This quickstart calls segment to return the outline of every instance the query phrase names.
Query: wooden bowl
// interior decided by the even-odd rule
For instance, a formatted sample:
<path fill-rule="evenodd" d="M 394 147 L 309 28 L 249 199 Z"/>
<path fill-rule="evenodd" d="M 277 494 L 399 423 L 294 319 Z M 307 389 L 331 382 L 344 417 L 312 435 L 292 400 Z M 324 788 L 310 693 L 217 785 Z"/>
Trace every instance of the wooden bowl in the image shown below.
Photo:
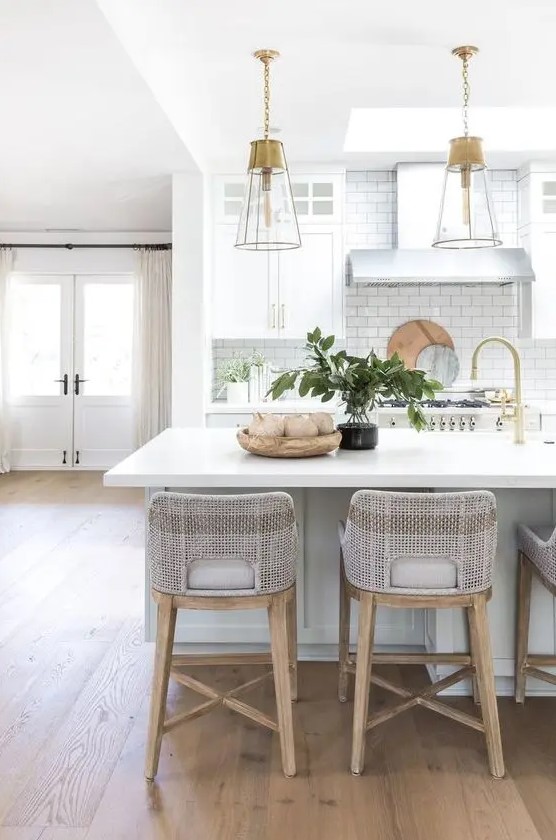
<path fill-rule="evenodd" d="M 241 447 L 248 452 L 261 456 L 279 458 L 296 458 L 309 457 L 331 453 L 338 448 L 342 437 L 341 432 L 337 431 L 330 434 L 311 437 L 293 438 L 294 437 L 250 435 L 247 428 L 237 430 L 237 439 Z"/>

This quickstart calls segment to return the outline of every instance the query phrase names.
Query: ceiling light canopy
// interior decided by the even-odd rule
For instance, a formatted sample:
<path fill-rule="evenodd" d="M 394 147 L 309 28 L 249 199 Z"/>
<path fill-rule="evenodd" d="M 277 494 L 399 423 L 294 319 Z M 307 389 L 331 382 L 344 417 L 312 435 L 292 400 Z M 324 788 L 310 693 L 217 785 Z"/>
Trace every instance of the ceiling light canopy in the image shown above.
<path fill-rule="evenodd" d="M 236 247 L 248 250 L 280 250 L 298 248 L 301 244 L 300 236 L 284 149 L 280 141 L 269 138 L 270 126 L 270 63 L 280 55 L 277 51 L 264 49 L 254 53 L 254 57 L 262 62 L 264 69 L 264 118 L 263 139 L 252 141 L 248 169 L 248 175 L 236 242 Z"/>
<path fill-rule="evenodd" d="M 498 236 L 494 210 L 487 182 L 486 165 L 482 144 L 482 138 L 469 135 L 468 112 L 470 90 L 468 72 L 469 59 L 478 53 L 478 48 L 471 46 L 462 46 L 454 49 L 451 53 L 462 60 L 463 99 L 463 135 L 451 140 L 441 202 L 437 229 L 433 247 L 458 249 L 491 247 L 503 244 Z"/>

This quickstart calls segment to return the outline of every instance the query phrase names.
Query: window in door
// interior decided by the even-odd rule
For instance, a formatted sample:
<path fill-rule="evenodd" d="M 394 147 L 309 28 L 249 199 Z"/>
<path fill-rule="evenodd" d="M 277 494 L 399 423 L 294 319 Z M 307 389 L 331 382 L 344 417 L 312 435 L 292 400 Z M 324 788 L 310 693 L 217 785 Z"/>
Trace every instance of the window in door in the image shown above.
<path fill-rule="evenodd" d="M 116 395 L 129 396 L 131 392 L 132 368 L 133 288 L 131 283 L 100 283 L 94 282 L 85 282 L 83 289 L 83 308 L 84 312 L 83 335 L 83 375 L 85 382 L 83 393 L 90 396 L 112 396 Z"/>
<path fill-rule="evenodd" d="M 10 321 L 12 338 L 10 352 L 10 393 L 12 397 L 23 395 L 44 396 L 55 396 L 60 392 L 58 378 L 61 367 L 61 314 L 62 290 L 60 284 L 55 282 L 36 283 L 20 282 L 14 284 L 11 299 Z"/>

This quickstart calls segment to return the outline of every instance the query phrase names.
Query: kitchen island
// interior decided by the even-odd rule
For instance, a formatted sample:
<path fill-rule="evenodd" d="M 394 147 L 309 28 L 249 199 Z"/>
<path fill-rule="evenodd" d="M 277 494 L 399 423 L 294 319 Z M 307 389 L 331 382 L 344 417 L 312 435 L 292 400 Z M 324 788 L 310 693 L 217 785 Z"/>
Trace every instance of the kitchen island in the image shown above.
<path fill-rule="evenodd" d="M 510 433 L 457 432 L 434 433 L 381 429 L 379 446 L 375 451 L 352 452 L 339 450 L 331 455 L 305 459 L 267 459 L 241 451 L 232 429 L 172 428 L 164 432 L 105 474 L 105 486 L 145 487 L 146 505 L 152 493 L 163 488 L 193 492 L 226 493 L 279 489 L 292 493 L 300 532 L 298 588 L 299 649 L 301 658 L 336 658 L 338 602 L 338 549 L 336 527 L 339 518 L 345 518 L 352 492 L 359 488 L 448 490 L 491 489 L 497 497 L 499 532 L 496 572 L 490 611 L 497 690 L 502 695 L 512 691 L 516 568 L 516 523 L 545 524 L 556 521 L 556 445 L 532 438 L 522 446 L 512 444 Z M 384 610 L 377 615 L 376 643 L 382 650 L 394 645 L 446 653 L 468 649 L 463 617 L 459 611 Z M 255 612 L 180 613 L 175 641 L 193 645 L 195 650 L 256 649 L 267 642 L 266 615 Z M 530 647 L 532 652 L 554 653 L 556 625 L 553 597 L 541 587 L 534 587 Z M 146 583 L 145 638 L 154 639 L 155 611 Z M 528 692 L 554 693 L 554 686 L 529 680 Z"/>

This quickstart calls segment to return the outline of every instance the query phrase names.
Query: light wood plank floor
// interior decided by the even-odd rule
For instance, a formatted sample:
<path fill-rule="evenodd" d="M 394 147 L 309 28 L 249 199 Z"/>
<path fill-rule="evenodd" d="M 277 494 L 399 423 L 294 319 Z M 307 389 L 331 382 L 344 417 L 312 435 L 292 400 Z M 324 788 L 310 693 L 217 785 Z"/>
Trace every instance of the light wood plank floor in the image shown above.
<path fill-rule="evenodd" d="M 289 781 L 281 775 L 278 737 L 227 711 L 217 712 L 174 731 L 164 738 L 159 778 L 152 786 L 142 776 L 152 648 L 142 643 L 143 537 L 142 493 L 103 489 L 98 473 L 38 473 L 0 475 L 0 840 L 283 840 L 555 840 L 556 830 L 556 700 L 531 699 L 520 709 L 509 699 L 499 701 L 508 774 L 504 781 L 493 780 L 488 774 L 482 736 L 419 708 L 369 733 L 366 773 L 359 779 L 348 774 L 352 705 L 336 701 L 336 667 L 328 663 L 301 663 L 300 698 L 295 710 L 298 777 Z M 220 669 L 211 675 L 205 667 L 199 677 L 221 688 L 239 684 L 258 669 Z M 423 669 L 383 669 L 407 685 L 427 681 Z M 172 713 L 198 702 L 183 687 L 171 687 Z M 252 698 L 265 710 L 273 710 L 272 688 L 263 686 Z M 392 701 L 377 689 L 372 700 L 375 707 Z M 458 705 L 470 710 L 471 701 L 459 700 Z"/>

